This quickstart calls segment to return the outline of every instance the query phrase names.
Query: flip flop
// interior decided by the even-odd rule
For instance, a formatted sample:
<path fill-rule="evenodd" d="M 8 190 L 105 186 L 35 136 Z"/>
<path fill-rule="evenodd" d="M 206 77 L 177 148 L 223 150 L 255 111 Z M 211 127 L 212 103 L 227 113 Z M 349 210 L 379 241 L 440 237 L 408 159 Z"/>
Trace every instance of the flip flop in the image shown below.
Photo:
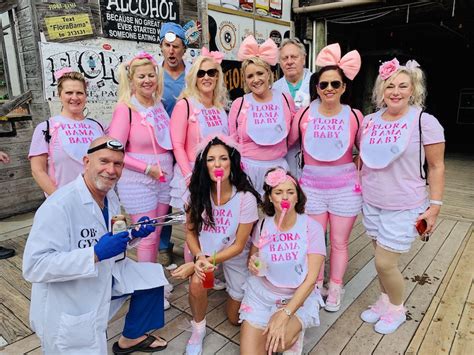
<path fill-rule="evenodd" d="M 118 342 L 115 342 L 112 347 L 113 353 L 117 355 L 126 354 L 130 354 L 136 351 L 144 352 L 149 353 L 156 352 L 164 350 L 167 346 L 167 344 L 163 346 L 151 347 L 154 341 L 159 340 L 167 341 L 161 337 L 157 338 L 149 333 L 144 340 L 137 344 L 131 347 L 127 348 L 121 348 L 118 344 Z"/>

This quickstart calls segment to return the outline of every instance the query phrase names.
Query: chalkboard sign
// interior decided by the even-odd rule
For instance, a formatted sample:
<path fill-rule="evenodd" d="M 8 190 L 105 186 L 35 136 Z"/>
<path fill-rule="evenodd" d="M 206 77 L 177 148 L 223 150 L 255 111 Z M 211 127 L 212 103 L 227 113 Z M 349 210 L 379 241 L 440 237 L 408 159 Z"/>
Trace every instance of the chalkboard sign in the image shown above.
<path fill-rule="evenodd" d="M 177 0 L 145 0 L 141 1 L 131 0 L 100 0 L 100 4 L 103 34 L 105 37 L 142 42 L 159 43 L 159 33 L 162 23 L 167 22 L 179 22 L 179 6 Z"/>

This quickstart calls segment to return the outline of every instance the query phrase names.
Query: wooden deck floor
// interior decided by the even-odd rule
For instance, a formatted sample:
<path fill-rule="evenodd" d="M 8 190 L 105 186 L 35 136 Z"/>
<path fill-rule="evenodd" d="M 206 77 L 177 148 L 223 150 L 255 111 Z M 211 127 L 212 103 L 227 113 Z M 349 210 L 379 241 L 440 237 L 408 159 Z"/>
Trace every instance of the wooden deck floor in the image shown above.
<path fill-rule="evenodd" d="M 435 231 L 429 243 L 416 241 L 411 251 L 401 257 L 401 265 L 407 286 L 406 297 L 409 319 L 395 334 L 384 336 L 375 333 L 370 325 L 363 323 L 359 317 L 360 312 L 377 297 L 378 283 L 373 262 L 373 251 L 359 218 L 352 234 L 349 248 L 350 260 L 346 278 L 346 290 L 342 310 L 336 313 L 320 312 L 321 326 L 307 330 L 304 343 L 305 354 L 470 354 L 474 346 L 474 290 L 473 286 L 474 234 L 473 228 L 474 218 L 474 161 L 466 157 L 452 156 L 447 159 L 447 178 L 445 203 Z M 41 354 L 38 337 L 30 330 L 28 319 L 31 286 L 21 277 L 21 265 L 23 249 L 32 220 L 32 213 L 0 221 L 0 245 L 17 249 L 16 257 L 0 261 L 0 348 L 1 354 Z M 232 326 L 225 318 L 224 309 L 226 295 L 224 291 L 211 291 L 207 317 L 208 332 L 204 342 L 204 354 L 239 354 L 239 327 Z M 172 306 L 166 313 L 166 327 L 156 332 L 170 341 L 168 348 L 159 354 L 182 354 L 189 336 L 190 316 L 186 283 L 173 281 L 175 289 L 170 299 Z M 123 325 L 126 306 L 117 314 L 108 327 L 109 350 L 120 334 Z M 173 234 L 176 245 L 175 249 L 179 255 L 183 242 L 182 228 L 175 228 Z"/>

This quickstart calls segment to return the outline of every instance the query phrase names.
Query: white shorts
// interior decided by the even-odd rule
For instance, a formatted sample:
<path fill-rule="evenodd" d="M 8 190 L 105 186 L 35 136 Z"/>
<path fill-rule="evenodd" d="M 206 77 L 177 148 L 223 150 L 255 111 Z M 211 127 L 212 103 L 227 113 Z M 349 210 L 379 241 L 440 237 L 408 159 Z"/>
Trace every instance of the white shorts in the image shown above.
<path fill-rule="evenodd" d="M 336 216 L 349 217 L 357 216 L 360 213 L 362 205 L 362 197 L 361 193 L 355 191 L 355 186 L 357 182 L 357 169 L 353 163 L 349 163 L 337 166 L 319 166 L 305 165 L 300 180 L 302 188 L 306 195 L 307 199 L 305 210 L 307 214 L 315 215 L 328 212 Z"/>
<path fill-rule="evenodd" d="M 150 211 L 156 209 L 158 204 L 169 204 L 170 200 L 170 182 L 173 177 L 173 156 L 171 152 L 156 155 L 150 154 L 126 153 L 131 157 L 145 162 L 148 164 L 155 164 L 159 161 L 162 171 L 166 172 L 166 182 L 160 182 L 141 172 L 138 172 L 124 168 L 122 172 L 122 175 L 117 184 L 117 189 L 120 201 L 128 214 L 137 214 Z"/>
<path fill-rule="evenodd" d="M 418 234 L 415 226 L 417 217 L 427 209 L 428 203 L 422 206 L 414 209 L 406 210 L 386 210 L 364 203 L 363 206 L 363 223 L 369 237 L 377 242 L 378 245 L 387 250 L 399 253 L 404 253 L 409 251 L 413 242 Z"/>
<path fill-rule="evenodd" d="M 300 146 L 298 143 L 293 145 L 293 147 L 289 148 L 287 154 L 285 158 L 289 166 L 289 169 L 293 176 L 298 180 L 301 176 L 302 170 L 299 166 L 298 154 L 300 151 Z"/>
<path fill-rule="evenodd" d="M 264 193 L 263 187 L 265 175 L 269 169 L 277 167 L 281 167 L 287 170 L 289 169 L 287 161 L 283 158 L 279 158 L 274 160 L 263 161 L 251 159 L 242 156 L 242 162 L 245 173 L 247 174 L 257 192 L 263 197 Z"/>
<path fill-rule="evenodd" d="M 171 189 L 170 194 L 171 198 L 170 205 L 173 207 L 184 211 L 185 197 L 189 195 L 186 194 L 187 190 L 187 186 L 184 178 L 181 172 L 180 166 L 176 163 L 174 167 L 174 171 L 173 178 L 170 184 Z M 190 162 L 191 166 L 194 167 L 194 162 Z"/>
<path fill-rule="evenodd" d="M 260 328 L 265 328 L 271 317 L 279 308 L 290 300 L 294 292 L 289 293 L 285 292 L 279 293 L 274 290 L 270 290 L 264 281 L 262 277 L 250 276 L 244 286 L 244 296 L 240 311 L 240 321 L 247 321 L 253 325 Z M 319 309 L 324 303 L 319 292 L 312 292 L 305 301 L 303 305 L 296 311 L 296 315 L 302 324 L 303 328 L 319 326 Z"/>

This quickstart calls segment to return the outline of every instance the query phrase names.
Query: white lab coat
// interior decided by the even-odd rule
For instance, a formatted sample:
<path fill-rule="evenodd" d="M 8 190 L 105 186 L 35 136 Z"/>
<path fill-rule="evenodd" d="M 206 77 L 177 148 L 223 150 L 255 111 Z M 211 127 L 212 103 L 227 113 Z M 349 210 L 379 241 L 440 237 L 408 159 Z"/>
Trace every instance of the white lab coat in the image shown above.
<path fill-rule="evenodd" d="M 304 107 L 309 105 L 310 103 L 309 84 L 312 73 L 308 69 L 304 69 L 304 74 L 301 85 L 299 89 L 296 93 L 294 99 L 296 109 L 299 110 Z M 298 178 L 301 176 L 301 170 L 298 165 L 297 160 L 295 157 L 298 153 L 300 149 L 300 144 L 296 144 L 288 148 L 288 152 L 286 156 L 286 159 L 289 165 L 290 170 L 295 177 Z M 282 92 L 290 94 L 290 91 L 285 77 L 282 77 L 274 83 L 273 88 Z"/>
<path fill-rule="evenodd" d="M 31 300 L 30 319 L 31 325 L 41 340 L 44 354 L 107 354 L 106 330 L 108 322 L 124 301 L 126 297 L 111 301 L 111 297 L 157 287 L 168 284 L 161 265 L 152 263 L 137 263 L 127 258 L 116 262 L 122 255 L 95 263 L 93 246 L 108 230 L 101 211 L 85 184 L 83 177 L 79 175 L 77 179 L 61 188 L 48 198 L 37 211 L 31 231 L 26 244 L 23 262 L 23 274 L 25 279 L 33 283 Z M 120 213 L 119 200 L 112 190 L 107 194 L 109 217 Z"/>

